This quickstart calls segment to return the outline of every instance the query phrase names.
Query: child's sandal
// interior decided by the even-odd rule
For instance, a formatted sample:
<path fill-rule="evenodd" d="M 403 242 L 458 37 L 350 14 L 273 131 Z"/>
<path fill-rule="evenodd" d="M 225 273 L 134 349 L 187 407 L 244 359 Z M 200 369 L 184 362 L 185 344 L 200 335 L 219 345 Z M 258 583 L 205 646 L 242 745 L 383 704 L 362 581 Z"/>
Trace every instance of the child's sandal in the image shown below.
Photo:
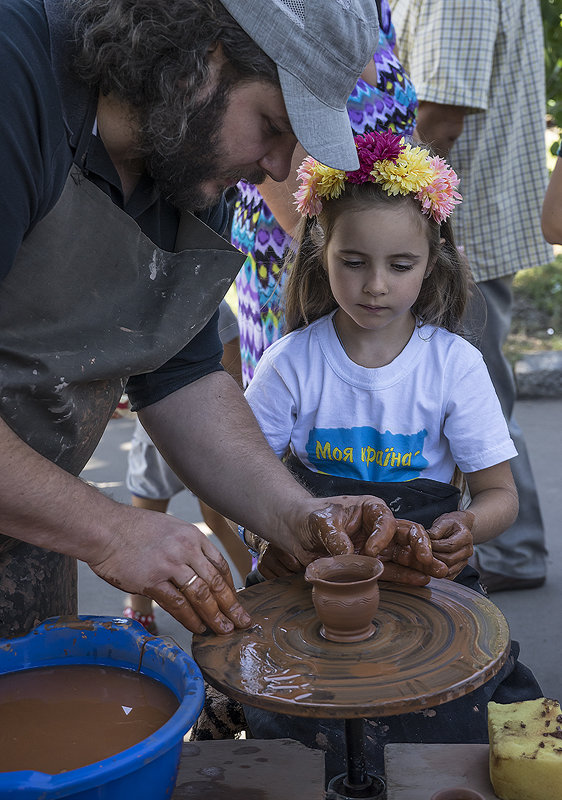
<path fill-rule="evenodd" d="M 138 611 L 133 609 L 131 606 L 126 606 L 123 611 L 123 616 L 127 618 L 133 619 L 141 623 L 143 626 L 150 634 L 157 635 L 158 632 L 154 614 L 152 613 L 146 614 L 142 614 Z"/>

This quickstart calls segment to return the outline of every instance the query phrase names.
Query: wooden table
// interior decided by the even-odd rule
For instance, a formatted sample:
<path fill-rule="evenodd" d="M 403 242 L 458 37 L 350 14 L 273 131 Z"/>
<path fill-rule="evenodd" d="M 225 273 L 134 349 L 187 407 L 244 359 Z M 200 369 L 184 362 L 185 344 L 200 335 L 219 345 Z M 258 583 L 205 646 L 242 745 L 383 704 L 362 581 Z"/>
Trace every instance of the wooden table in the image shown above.
<path fill-rule="evenodd" d="M 441 789 L 459 786 L 479 791 L 486 800 L 497 800 L 489 778 L 489 745 L 483 744 L 388 744 L 384 750 L 387 800 L 429 800 L 433 793 Z"/>
<path fill-rule="evenodd" d="M 306 797 L 306 800 L 323 800 L 325 796 L 324 785 L 324 752 L 310 749 L 292 739 L 266 740 L 245 740 L 223 740 L 190 742 L 183 745 L 178 776 L 172 800 L 294 800 Z"/>

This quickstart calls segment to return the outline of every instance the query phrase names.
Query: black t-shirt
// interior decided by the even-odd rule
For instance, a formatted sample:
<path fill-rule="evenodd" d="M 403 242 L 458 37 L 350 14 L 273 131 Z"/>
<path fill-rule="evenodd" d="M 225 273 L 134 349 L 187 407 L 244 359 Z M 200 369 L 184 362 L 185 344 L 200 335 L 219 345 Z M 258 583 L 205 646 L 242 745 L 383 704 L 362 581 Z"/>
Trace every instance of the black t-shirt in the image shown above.
<path fill-rule="evenodd" d="M 68 67 L 69 54 L 62 11 L 62 2 L 50 0 L 50 6 L 56 9 L 56 18 L 49 28 L 43 0 L 3 0 L 0 4 L 0 202 L 0 281 L 7 274 L 26 235 L 54 206 L 62 193 L 91 98 L 89 89 L 76 81 Z M 92 134 L 84 167 L 89 179 L 110 196 L 113 202 L 131 216 L 147 236 L 157 245 L 166 250 L 173 250 L 178 224 L 178 211 L 160 197 L 150 178 L 144 176 L 125 206 L 118 175 L 100 139 Z M 153 373 L 129 378 L 127 389 L 134 408 L 140 408 L 155 402 L 184 385 L 221 368 L 222 348 L 218 334 L 218 311 L 205 328 L 176 356 Z M 224 201 L 217 206 L 198 216 L 215 231 L 222 233 L 227 223 L 227 209 Z"/>

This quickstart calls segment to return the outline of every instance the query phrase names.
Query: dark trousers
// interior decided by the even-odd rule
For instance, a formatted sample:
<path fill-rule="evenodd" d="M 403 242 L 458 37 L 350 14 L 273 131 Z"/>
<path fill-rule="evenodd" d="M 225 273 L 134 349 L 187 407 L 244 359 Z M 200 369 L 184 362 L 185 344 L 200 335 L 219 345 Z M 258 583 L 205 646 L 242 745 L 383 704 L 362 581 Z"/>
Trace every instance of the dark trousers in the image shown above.
<path fill-rule="evenodd" d="M 468 326 L 473 333 L 483 356 L 501 404 L 511 437 L 519 454 L 510 462 L 519 497 L 519 514 L 514 524 L 497 538 L 476 547 L 481 568 L 487 571 L 518 578 L 532 578 L 543 577 L 546 573 L 546 556 L 545 535 L 537 491 L 524 437 L 513 413 L 516 396 L 516 387 L 512 368 L 503 354 L 503 347 L 511 326 L 513 296 L 512 291 L 513 275 L 477 283 L 481 295 L 477 292 L 470 306 Z"/>

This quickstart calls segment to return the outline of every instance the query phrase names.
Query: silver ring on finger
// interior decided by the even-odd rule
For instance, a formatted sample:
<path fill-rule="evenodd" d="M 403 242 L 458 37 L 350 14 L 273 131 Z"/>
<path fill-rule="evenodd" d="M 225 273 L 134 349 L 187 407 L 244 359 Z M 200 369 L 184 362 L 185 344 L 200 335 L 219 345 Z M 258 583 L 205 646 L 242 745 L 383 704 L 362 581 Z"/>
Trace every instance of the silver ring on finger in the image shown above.
<path fill-rule="evenodd" d="M 180 592 L 184 593 L 198 578 L 199 576 L 195 573 L 188 581 L 184 583 L 180 589 Z"/>

